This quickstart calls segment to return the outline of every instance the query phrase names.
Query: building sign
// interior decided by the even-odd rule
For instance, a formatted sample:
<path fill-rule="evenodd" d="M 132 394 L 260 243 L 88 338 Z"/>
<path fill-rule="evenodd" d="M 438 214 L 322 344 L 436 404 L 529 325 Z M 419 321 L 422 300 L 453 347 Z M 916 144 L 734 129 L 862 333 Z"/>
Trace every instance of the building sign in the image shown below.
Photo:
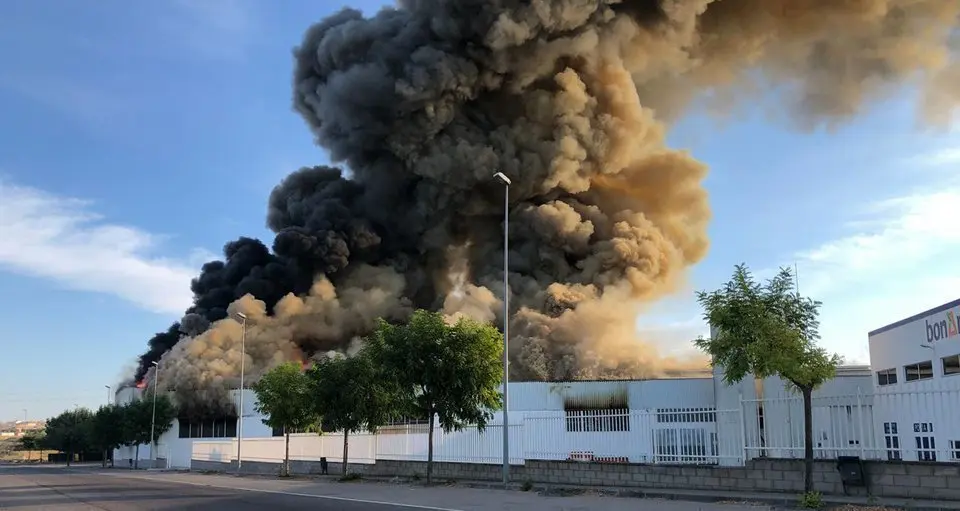
<path fill-rule="evenodd" d="M 938 320 L 931 321 L 927 318 L 925 321 L 927 342 L 930 343 L 951 338 L 958 335 L 957 320 L 956 316 L 953 310 L 948 310 L 943 317 Z"/>

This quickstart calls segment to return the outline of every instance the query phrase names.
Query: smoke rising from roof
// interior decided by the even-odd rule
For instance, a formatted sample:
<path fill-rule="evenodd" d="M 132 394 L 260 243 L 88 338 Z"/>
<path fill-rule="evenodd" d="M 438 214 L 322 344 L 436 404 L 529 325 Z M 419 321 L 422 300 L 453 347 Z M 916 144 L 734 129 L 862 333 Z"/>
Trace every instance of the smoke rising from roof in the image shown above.
<path fill-rule="evenodd" d="M 304 167 L 289 176 L 271 193 L 266 224 L 276 233 L 272 252 L 259 241 L 243 237 L 225 246 L 223 261 L 208 262 L 192 285 L 195 303 L 181 323 L 154 337 L 142 358 L 138 378 L 165 351 L 171 385 L 202 386 L 238 375 L 238 324 L 226 316 L 230 307 L 251 311 L 247 366 L 255 375 L 277 361 L 344 349 L 369 330 L 377 316 L 401 319 L 418 307 L 500 321 L 503 277 L 502 256 L 503 186 L 491 178 L 497 170 L 510 177 L 510 224 L 511 350 L 513 378 L 555 379 L 657 376 L 703 364 L 661 358 L 652 344 L 637 339 L 634 320 L 644 305 L 676 290 L 688 269 L 707 254 L 710 211 L 703 181 L 708 168 L 686 152 L 665 146 L 667 127 L 701 99 L 718 108 L 733 108 L 745 101 L 763 101 L 807 128 L 844 121 L 907 83 L 925 92 L 918 111 L 929 121 L 945 123 L 957 101 L 957 54 L 950 37 L 958 24 L 960 2 L 951 0 L 403 0 L 369 18 L 347 8 L 309 28 L 295 54 L 293 105 L 333 160 L 350 168 L 349 178 L 336 168 Z"/>

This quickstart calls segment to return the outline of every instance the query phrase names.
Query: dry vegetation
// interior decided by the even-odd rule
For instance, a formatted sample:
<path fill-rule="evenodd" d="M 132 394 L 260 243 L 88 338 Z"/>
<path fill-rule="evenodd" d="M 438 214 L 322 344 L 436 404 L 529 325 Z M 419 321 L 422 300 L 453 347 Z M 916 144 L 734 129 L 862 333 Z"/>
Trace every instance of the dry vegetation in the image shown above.
<path fill-rule="evenodd" d="M 23 451 L 18 449 L 19 445 L 19 439 L 10 437 L 0 438 L 0 462 L 17 462 L 36 461 L 41 459 L 41 455 L 45 457 L 46 455 L 51 453 L 51 451 Z"/>

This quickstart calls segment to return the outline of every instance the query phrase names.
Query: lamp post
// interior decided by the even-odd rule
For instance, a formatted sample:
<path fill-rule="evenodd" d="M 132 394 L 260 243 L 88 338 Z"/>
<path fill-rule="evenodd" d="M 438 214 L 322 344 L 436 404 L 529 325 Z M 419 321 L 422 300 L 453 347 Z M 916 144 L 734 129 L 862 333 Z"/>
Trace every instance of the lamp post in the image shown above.
<path fill-rule="evenodd" d="M 108 406 L 109 405 L 111 404 L 111 393 L 110 395 L 111 386 L 107 385 L 105 385 L 107 398 L 106 402 Z"/>
<path fill-rule="evenodd" d="M 238 422 L 237 429 L 237 472 L 240 473 L 242 465 L 241 450 L 243 426 L 244 388 L 244 373 L 245 351 L 245 333 L 247 316 L 241 312 L 237 312 L 236 315 L 241 321 L 241 358 L 240 377 L 239 400 Z"/>
<path fill-rule="evenodd" d="M 152 411 L 150 443 L 151 443 L 151 468 L 155 468 L 156 461 L 155 428 L 156 408 L 157 386 L 160 368 L 158 361 L 153 361 L 152 365 L 156 367 L 154 378 L 153 400 Z"/>
<path fill-rule="evenodd" d="M 503 326 L 504 338 L 503 361 L 503 425 L 502 440 L 503 446 L 502 473 L 503 483 L 506 488 L 509 481 L 509 431 L 508 408 L 508 387 L 509 375 L 508 362 L 509 340 L 509 299 L 510 291 L 508 283 L 509 259 L 508 240 L 509 226 L 509 189 L 512 181 L 500 171 L 493 176 L 504 185 L 504 247 L 503 252 L 504 260 L 503 277 L 504 285 L 503 308 Z"/>

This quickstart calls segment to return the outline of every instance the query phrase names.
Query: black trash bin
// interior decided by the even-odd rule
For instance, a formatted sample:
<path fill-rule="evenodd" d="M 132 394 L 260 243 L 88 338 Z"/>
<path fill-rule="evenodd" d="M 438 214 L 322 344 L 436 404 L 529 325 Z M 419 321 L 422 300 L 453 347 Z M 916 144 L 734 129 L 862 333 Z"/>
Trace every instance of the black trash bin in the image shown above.
<path fill-rule="evenodd" d="M 846 495 L 848 487 L 867 487 L 866 477 L 863 462 L 858 456 L 838 456 L 837 461 L 837 468 L 840 473 L 841 480 L 844 492 Z"/>

